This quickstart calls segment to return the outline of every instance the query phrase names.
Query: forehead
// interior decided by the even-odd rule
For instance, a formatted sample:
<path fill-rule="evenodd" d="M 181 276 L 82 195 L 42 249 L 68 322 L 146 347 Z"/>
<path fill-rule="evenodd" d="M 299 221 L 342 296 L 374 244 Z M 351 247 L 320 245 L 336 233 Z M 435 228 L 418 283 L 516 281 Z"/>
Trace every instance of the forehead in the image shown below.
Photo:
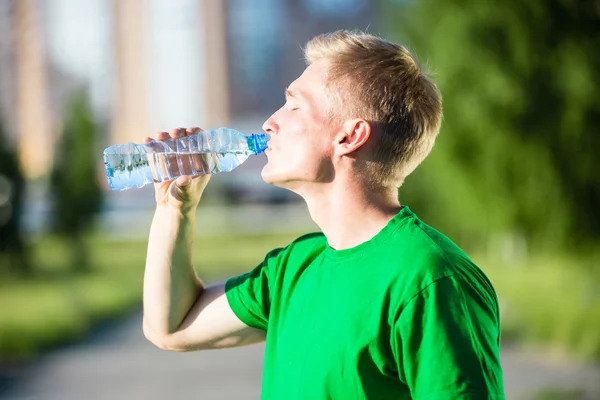
<path fill-rule="evenodd" d="M 326 61 L 320 60 L 309 65 L 300 76 L 290 84 L 289 89 L 292 91 L 297 91 L 313 95 L 325 94 L 327 80 L 329 73 L 329 65 Z"/>

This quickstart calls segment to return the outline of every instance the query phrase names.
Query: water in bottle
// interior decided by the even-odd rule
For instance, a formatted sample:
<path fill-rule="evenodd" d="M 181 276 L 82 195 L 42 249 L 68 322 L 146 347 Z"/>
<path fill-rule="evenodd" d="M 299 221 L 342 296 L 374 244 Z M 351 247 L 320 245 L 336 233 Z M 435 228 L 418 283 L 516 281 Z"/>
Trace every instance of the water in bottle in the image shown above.
<path fill-rule="evenodd" d="M 250 155 L 262 153 L 267 147 L 268 135 L 264 134 L 254 134 L 246 136 L 235 130 L 226 128 L 220 128 L 216 130 L 207 130 L 194 135 L 162 141 L 154 141 L 144 144 L 130 143 L 108 147 L 104 152 L 104 159 L 108 183 L 112 190 L 121 191 L 131 188 L 138 188 L 153 182 L 162 182 L 175 179 L 183 174 L 193 176 L 231 171 L 245 161 Z"/>

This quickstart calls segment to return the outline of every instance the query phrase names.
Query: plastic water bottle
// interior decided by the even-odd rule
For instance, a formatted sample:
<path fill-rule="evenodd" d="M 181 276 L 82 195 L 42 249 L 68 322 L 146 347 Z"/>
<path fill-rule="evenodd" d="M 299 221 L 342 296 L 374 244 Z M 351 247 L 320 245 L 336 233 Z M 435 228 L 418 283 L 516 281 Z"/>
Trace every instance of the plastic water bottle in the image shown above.
<path fill-rule="evenodd" d="M 222 127 L 216 130 L 205 130 L 195 135 L 161 141 L 154 141 L 144 144 L 131 143 L 111 146 L 104 150 L 104 159 L 107 179 L 111 190 L 121 191 L 131 188 L 138 188 L 150 183 L 162 182 L 172 180 L 182 175 L 188 175 L 192 176 L 231 171 L 242 163 L 252 154 L 260 154 L 266 149 L 269 138 L 268 134 L 253 134 L 248 137 L 235 130 Z"/>

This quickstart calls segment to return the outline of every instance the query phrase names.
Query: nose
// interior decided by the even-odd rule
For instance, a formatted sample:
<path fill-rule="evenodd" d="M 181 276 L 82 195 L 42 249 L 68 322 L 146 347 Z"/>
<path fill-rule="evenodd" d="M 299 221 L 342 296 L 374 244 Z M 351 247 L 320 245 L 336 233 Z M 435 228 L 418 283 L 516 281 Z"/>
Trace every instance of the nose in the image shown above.
<path fill-rule="evenodd" d="M 277 112 L 275 112 L 263 123 L 262 128 L 262 129 L 271 136 L 279 132 L 279 124 L 276 118 Z"/>

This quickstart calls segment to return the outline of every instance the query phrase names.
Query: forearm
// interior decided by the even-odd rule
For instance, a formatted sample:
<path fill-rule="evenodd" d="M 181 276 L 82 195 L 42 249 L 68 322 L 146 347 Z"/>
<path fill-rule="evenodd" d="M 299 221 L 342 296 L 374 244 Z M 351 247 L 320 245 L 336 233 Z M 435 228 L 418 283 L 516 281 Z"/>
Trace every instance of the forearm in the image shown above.
<path fill-rule="evenodd" d="M 144 279 L 144 292 L 143 296 L 144 316 L 144 329 L 149 330 L 155 335 L 169 335 L 176 331 L 203 289 L 202 283 L 194 271 L 192 259 L 192 249 L 194 237 L 195 223 L 194 211 L 184 212 L 168 207 L 157 207 L 150 230 Z"/>

